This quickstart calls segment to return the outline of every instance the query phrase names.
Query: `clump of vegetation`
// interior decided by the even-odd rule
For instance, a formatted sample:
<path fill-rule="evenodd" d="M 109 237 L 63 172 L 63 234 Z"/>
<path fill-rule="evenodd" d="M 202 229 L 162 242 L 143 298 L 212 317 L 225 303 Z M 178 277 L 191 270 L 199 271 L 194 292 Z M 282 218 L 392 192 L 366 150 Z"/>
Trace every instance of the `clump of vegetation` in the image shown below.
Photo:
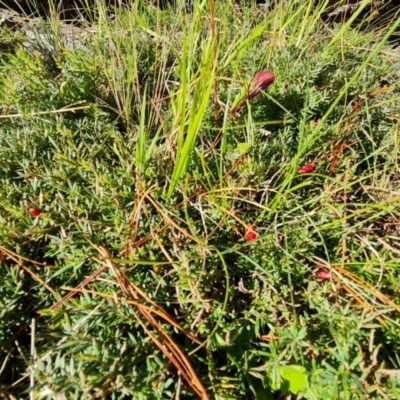
<path fill-rule="evenodd" d="M 399 211 L 399 57 L 388 41 L 400 24 L 395 18 L 388 25 L 366 27 L 365 21 L 356 22 L 369 1 L 362 2 L 348 21 L 330 26 L 321 19 L 328 7 L 304 0 L 278 3 L 271 11 L 248 2 L 194 2 L 190 11 L 184 1 L 164 10 L 137 1 L 129 7 L 113 9 L 113 19 L 101 1 L 95 11 L 96 21 L 84 27 L 71 39 L 55 15 L 35 28 L 36 35 L 18 32 L 18 41 L 4 52 L 0 72 L 0 222 L 1 394 L 7 398 L 25 398 L 28 391 L 36 398 L 184 399 L 301 398 L 311 399 L 394 398 L 400 397 L 400 307 L 398 299 Z"/>

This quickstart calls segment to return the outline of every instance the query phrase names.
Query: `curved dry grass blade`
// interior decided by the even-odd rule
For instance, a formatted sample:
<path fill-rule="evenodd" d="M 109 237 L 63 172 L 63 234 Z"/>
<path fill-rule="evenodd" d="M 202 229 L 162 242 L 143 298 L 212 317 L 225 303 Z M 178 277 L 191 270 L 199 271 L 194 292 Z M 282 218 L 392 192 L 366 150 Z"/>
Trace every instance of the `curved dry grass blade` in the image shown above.
<path fill-rule="evenodd" d="M 335 275 L 334 274 L 334 279 L 342 284 L 343 288 L 361 305 L 365 308 L 368 308 L 369 311 L 372 315 L 376 317 L 376 318 L 381 324 L 387 328 L 388 324 L 384 321 L 384 319 L 377 314 L 372 308 L 370 305 L 366 304 L 366 302 L 362 299 L 349 287 L 345 284 Z"/>
<path fill-rule="evenodd" d="M 162 209 L 162 208 L 149 194 L 147 197 L 152 204 L 168 223 L 173 226 L 186 237 L 190 238 L 192 240 L 198 244 L 204 244 L 200 242 L 199 241 L 199 240 L 191 235 L 191 234 L 184 229 L 179 226 L 175 221 L 168 216 L 166 211 Z"/>
<path fill-rule="evenodd" d="M 156 320 L 146 308 L 139 306 L 137 307 L 143 316 L 160 337 L 161 341 L 152 334 L 142 320 L 135 314 L 137 320 L 152 340 L 157 346 L 178 370 L 185 379 L 190 387 L 198 394 L 201 399 L 208 400 L 208 396 L 202 384 L 186 356 L 167 333 L 161 328 Z M 139 294 L 143 297 L 148 298 L 143 292 L 130 283 L 119 269 L 111 260 L 111 255 L 105 247 L 93 245 L 104 259 L 104 262 L 114 274 L 119 284 L 122 291 L 127 297 L 135 300 L 139 300 Z M 160 310 L 160 307 L 153 302 L 150 302 L 154 305 Z"/>
<path fill-rule="evenodd" d="M 154 185 L 147 189 L 145 193 L 142 192 L 140 185 L 138 185 L 138 199 L 134 202 L 129 223 L 128 238 L 124 247 L 125 248 L 124 252 L 124 256 L 127 257 L 129 250 L 131 242 L 132 242 L 136 242 L 138 234 L 140 218 L 139 218 L 142 205 L 147 194 L 151 192 L 154 188 Z M 133 226 L 135 226 L 133 238 L 132 236 Z M 134 246 L 135 247 L 138 245 L 135 243 Z"/>
<path fill-rule="evenodd" d="M 62 287 L 62 290 L 65 290 L 73 292 L 83 292 L 100 296 L 105 298 L 112 299 L 116 299 L 121 302 L 126 302 L 127 304 L 134 305 L 139 308 L 142 308 L 146 310 L 151 313 L 153 313 L 159 316 L 186 335 L 188 338 L 199 344 L 202 342 L 192 335 L 186 330 L 177 323 L 170 315 L 160 308 L 152 308 L 136 300 L 131 300 L 119 297 L 116 297 L 112 295 L 92 290 L 81 288 L 80 289 L 74 288 Z"/>
<path fill-rule="evenodd" d="M 20 261 L 20 259 L 31 262 L 32 263 L 36 265 L 44 266 L 45 264 L 36 261 L 23 257 L 22 257 L 16 253 L 1 246 L 0 247 L 0 251 L 5 254 L 11 259 L 18 265 L 22 268 L 29 274 L 38 282 L 44 286 L 47 290 L 53 294 L 55 294 L 55 291 L 48 285 L 36 274 L 23 264 L 24 263 Z"/>
<path fill-rule="evenodd" d="M 157 346 L 166 356 L 177 369 L 178 369 L 189 385 L 199 396 L 203 400 L 209 400 L 208 396 L 204 388 L 199 380 L 197 376 L 189 364 L 187 365 L 190 367 L 189 371 L 182 369 L 182 365 L 180 364 L 178 359 L 166 351 L 164 344 L 159 341 L 149 330 L 143 322 L 137 317 L 138 322 L 140 323 L 144 330 L 149 336 Z M 183 361 L 187 359 L 180 350 L 176 347 L 177 350 L 181 353 L 182 357 L 180 360 Z M 170 338 L 165 333 L 163 339 Z M 165 332 L 161 331 L 157 332 L 162 335 Z"/>
<path fill-rule="evenodd" d="M 388 297 L 376 289 L 374 286 L 367 282 L 363 280 L 354 274 L 346 270 L 342 267 L 338 266 L 335 266 L 336 270 L 337 270 L 344 275 L 345 275 L 358 284 L 371 290 L 378 299 L 384 303 L 390 306 L 398 312 L 400 313 L 400 306 L 399 306 L 388 298 Z"/>
<path fill-rule="evenodd" d="M 41 262 L 24 257 L 4 247 L 0 245 L 0 251 L 11 258 L 15 257 L 22 260 L 27 261 L 35 265 L 44 266 L 46 266 L 46 264 Z"/>
<path fill-rule="evenodd" d="M 344 281 L 342 276 L 346 276 L 350 281 L 371 292 L 383 303 L 389 305 L 394 311 L 400 312 L 400 307 L 386 296 L 375 288 L 374 286 L 360 278 L 356 275 L 348 271 L 344 268 L 338 265 L 334 266 L 321 259 L 317 257 L 314 257 L 315 263 L 320 267 L 328 270 L 333 272 L 332 276 L 334 280 L 341 284 L 344 290 L 348 292 L 359 304 L 368 309 L 370 313 L 376 317 L 377 319 L 383 326 L 388 327 L 387 322 L 373 309 L 373 305 L 367 302 L 348 285 Z"/>
<path fill-rule="evenodd" d="M 79 292 L 94 279 L 108 268 L 104 266 L 100 268 L 94 272 L 83 281 L 70 292 L 57 302 L 50 307 L 49 310 L 54 309 L 56 308 Z"/>
<path fill-rule="evenodd" d="M 65 296 L 48 308 L 51 310 L 56 308 L 72 297 L 78 292 L 82 289 L 100 274 L 105 271 L 108 267 L 103 267 L 93 273 L 82 282 L 78 286 Z M 45 264 L 34 260 L 19 256 L 19 255 L 1 246 L 0 247 L 0 251 L 7 255 L 15 261 L 16 261 L 13 257 L 17 257 L 30 262 L 36 265 L 45 266 Z M 31 325 L 29 323 L 23 326 L 8 339 L 3 344 L 3 346 L 8 346 L 8 344 L 12 342 L 26 329 Z M 26 271 L 32 275 L 32 271 L 22 265 L 21 265 Z M 44 317 L 41 315 L 37 317 L 35 319 L 36 322 Z M 54 294 L 53 290 L 45 285 L 48 290 Z"/>

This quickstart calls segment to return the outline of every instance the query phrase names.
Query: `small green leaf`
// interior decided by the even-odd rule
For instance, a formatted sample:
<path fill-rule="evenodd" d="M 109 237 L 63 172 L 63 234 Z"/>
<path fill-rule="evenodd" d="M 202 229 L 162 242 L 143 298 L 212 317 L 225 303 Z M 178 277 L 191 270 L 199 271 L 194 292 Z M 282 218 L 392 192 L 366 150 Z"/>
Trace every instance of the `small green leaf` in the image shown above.
<path fill-rule="evenodd" d="M 234 160 L 238 158 L 247 153 L 250 147 L 250 144 L 245 142 L 243 143 L 239 143 L 236 148 L 232 149 L 228 154 L 229 159 Z"/>
<path fill-rule="evenodd" d="M 235 151 L 239 152 L 242 155 L 246 153 L 249 149 L 250 147 L 249 143 L 243 142 L 245 143 L 239 143 L 236 148 Z"/>
<path fill-rule="evenodd" d="M 281 391 L 285 393 L 290 392 L 297 394 L 300 390 L 304 389 L 307 383 L 307 375 L 306 370 L 303 366 L 293 365 L 288 365 L 284 366 L 279 366 L 279 372 L 282 380 L 281 387 Z"/>
<path fill-rule="evenodd" d="M 215 340 L 218 345 L 218 346 L 223 347 L 227 345 L 226 341 L 222 338 L 222 336 L 218 334 L 218 333 L 217 331 L 214 335 Z"/>

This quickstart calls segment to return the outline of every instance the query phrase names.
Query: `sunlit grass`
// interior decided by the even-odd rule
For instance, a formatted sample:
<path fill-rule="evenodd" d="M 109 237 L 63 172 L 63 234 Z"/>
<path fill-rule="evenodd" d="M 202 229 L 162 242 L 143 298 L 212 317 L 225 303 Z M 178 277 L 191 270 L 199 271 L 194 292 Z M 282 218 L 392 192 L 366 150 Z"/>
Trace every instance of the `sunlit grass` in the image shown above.
<path fill-rule="evenodd" d="M 93 10 L 85 4 L 90 21 L 80 22 L 85 33 L 73 47 L 64 41 L 55 8 L 48 23 L 38 24 L 35 46 L 19 31 L 5 53 L 0 71 L 0 198 L 1 272 L 4 282 L 0 286 L 2 362 L 0 381 L 5 394 L 19 397 L 28 387 L 37 398 L 163 398 L 268 399 L 299 395 L 307 399 L 392 398 L 399 397 L 399 302 L 398 298 L 399 210 L 398 138 L 399 114 L 399 56 L 390 46 L 389 38 L 398 30 L 400 19 L 373 24 L 368 1 L 363 1 L 343 23 L 328 21 L 329 3 L 304 1 L 279 2 L 271 9 L 248 3 L 197 1 L 190 7 L 182 2 L 164 9 L 138 1 L 126 8 L 108 9 L 103 1 Z M 53 47 L 39 40 L 51 37 Z"/>

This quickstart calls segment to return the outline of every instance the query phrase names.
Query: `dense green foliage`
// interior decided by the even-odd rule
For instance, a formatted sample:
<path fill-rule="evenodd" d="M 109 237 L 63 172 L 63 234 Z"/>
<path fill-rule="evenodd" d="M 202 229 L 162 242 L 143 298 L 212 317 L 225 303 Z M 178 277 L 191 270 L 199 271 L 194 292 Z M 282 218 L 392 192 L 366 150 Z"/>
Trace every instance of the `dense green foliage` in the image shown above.
<path fill-rule="evenodd" d="M 190 14 L 184 5 L 162 10 L 151 6 L 116 9 L 112 20 L 99 5 L 96 23 L 72 46 L 64 41 L 56 18 L 35 28 L 36 38 L 3 29 L 0 36 L 9 43 L 2 53 L 0 72 L 0 323 L 0 395 L 26 398 L 30 386 L 37 398 L 182 399 L 199 398 L 155 342 L 160 336 L 125 289 L 131 285 L 145 292 L 140 301 L 154 310 L 149 298 L 199 340 L 198 344 L 166 320 L 155 315 L 162 330 L 184 351 L 210 399 L 274 398 L 351 399 L 400 398 L 399 238 L 399 56 L 386 41 L 399 22 L 360 31 L 353 23 L 328 26 L 319 19 L 325 7 L 314 8 L 309 1 L 282 2 L 270 11 L 252 4 L 241 8 L 229 2 L 195 2 Z M 275 72 L 275 82 L 235 115 L 228 112 L 242 97 L 255 72 L 265 69 Z M 75 288 L 70 299 L 57 303 Z"/>

